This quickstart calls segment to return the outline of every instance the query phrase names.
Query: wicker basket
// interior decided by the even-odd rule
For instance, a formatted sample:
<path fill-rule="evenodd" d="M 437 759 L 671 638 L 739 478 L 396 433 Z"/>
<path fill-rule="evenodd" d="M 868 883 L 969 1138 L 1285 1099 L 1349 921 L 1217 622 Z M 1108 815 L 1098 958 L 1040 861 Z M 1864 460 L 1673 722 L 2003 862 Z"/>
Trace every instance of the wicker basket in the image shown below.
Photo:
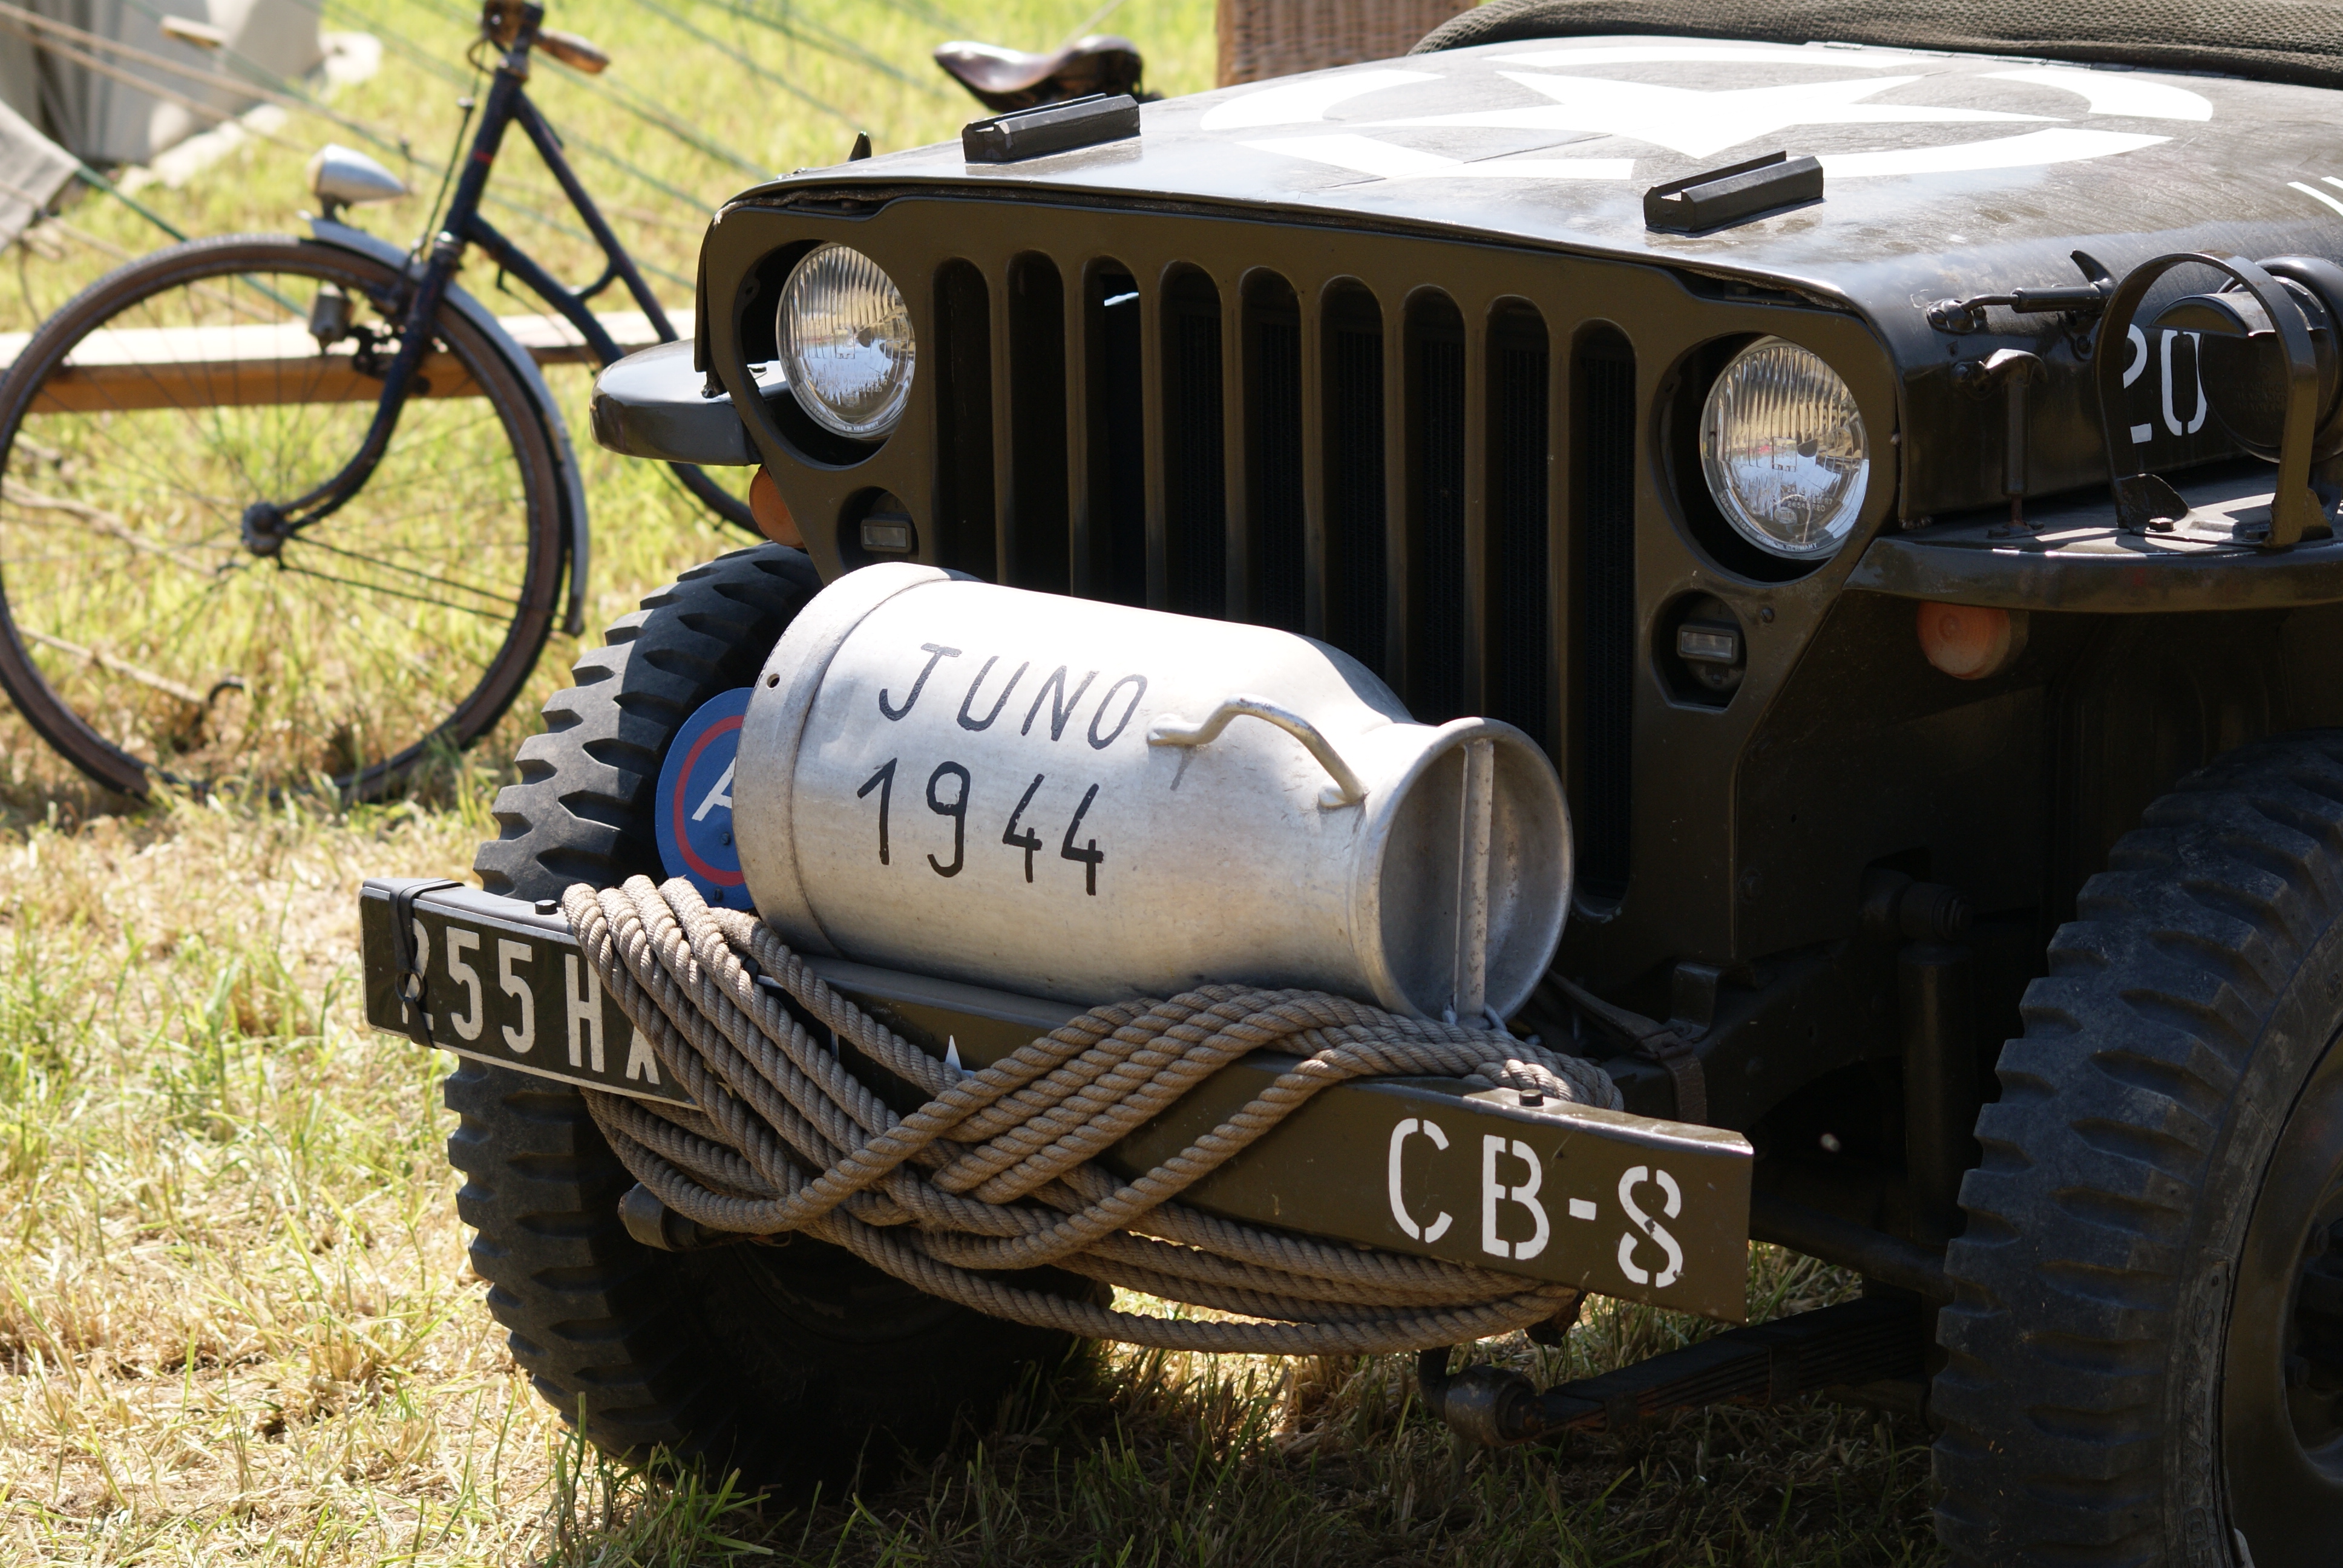
<path fill-rule="evenodd" d="M 1217 0 L 1218 78 L 1222 86 L 1402 55 L 1431 30 L 1472 5 L 1474 0 Z"/>

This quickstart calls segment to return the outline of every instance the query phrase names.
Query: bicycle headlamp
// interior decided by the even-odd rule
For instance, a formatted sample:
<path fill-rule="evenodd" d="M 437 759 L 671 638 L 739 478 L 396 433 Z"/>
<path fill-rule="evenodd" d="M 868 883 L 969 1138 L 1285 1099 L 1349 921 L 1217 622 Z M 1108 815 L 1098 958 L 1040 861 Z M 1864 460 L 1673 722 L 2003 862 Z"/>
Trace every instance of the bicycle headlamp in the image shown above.
<path fill-rule="evenodd" d="M 1861 414 L 1845 381 L 1811 350 L 1770 336 L 1750 345 L 1726 365 L 1706 395 L 1699 427 L 1703 471 L 1713 498 L 1735 530 L 1764 552 L 1788 559 L 1814 562 L 1834 554 L 1853 531 L 1865 496 L 1870 462 Z"/>
<path fill-rule="evenodd" d="M 899 288 L 874 261 L 850 247 L 832 242 L 820 246 L 799 261 L 782 287 L 776 320 L 779 352 L 791 390 L 805 413 L 824 428 L 843 437 L 871 441 L 884 436 L 900 421 L 914 376 L 916 347 L 909 310 Z"/>

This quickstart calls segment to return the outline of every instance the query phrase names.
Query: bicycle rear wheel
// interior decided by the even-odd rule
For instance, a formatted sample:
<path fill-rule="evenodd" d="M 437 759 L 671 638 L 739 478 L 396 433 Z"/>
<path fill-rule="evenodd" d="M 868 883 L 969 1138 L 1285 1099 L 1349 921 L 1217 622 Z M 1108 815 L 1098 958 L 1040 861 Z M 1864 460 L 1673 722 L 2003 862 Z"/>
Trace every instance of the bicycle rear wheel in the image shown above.
<path fill-rule="evenodd" d="M 254 501 L 287 502 L 333 476 L 357 448 L 375 414 L 411 285 L 374 259 L 287 236 L 238 236 L 175 246 L 104 277 L 35 333 L 0 385 L 0 681 L 35 728 L 81 770 L 113 789 L 142 795 L 157 777 L 203 789 L 237 779 L 267 785 L 330 779 L 343 790 L 377 794 L 407 771 L 434 742 L 464 747 L 496 721 L 521 689 L 550 629 L 564 559 L 552 438 L 518 375 L 462 316 L 443 307 L 421 372 L 378 468 L 345 506 L 262 555 L 246 546 L 242 518 Z"/>

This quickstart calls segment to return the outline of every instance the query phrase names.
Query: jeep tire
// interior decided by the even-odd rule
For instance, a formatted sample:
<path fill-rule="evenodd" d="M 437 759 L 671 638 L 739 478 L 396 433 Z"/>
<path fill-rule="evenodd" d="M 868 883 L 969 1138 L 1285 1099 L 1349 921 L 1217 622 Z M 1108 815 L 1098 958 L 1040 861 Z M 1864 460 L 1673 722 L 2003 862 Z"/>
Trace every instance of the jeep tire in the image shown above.
<path fill-rule="evenodd" d="M 489 1282 L 488 1304 L 537 1390 L 605 1452 L 638 1460 L 659 1447 L 762 1484 L 837 1480 L 861 1461 L 939 1442 L 960 1411 L 987 1413 L 1031 1366 L 1064 1358 L 1068 1337 L 1001 1322 L 920 1293 L 840 1251 L 803 1238 L 671 1254 L 641 1246 L 621 1226 L 616 1206 L 633 1181 L 602 1138 L 578 1090 L 467 1060 L 445 1081 L 445 1101 L 459 1119 L 448 1146 L 476 1271 Z M 519 782 L 502 789 L 493 809 L 501 834 L 480 849 L 475 866 L 488 891 L 533 900 L 556 898 L 574 881 L 609 887 L 635 873 L 659 875 L 651 803 L 667 744 L 701 702 L 749 682 L 796 612 L 822 585 L 803 553 L 769 544 L 722 556 L 649 597 L 575 666 L 576 684 L 544 705 L 548 729 L 518 749 Z"/>
<path fill-rule="evenodd" d="M 1939 1534 L 1961 1564 L 2124 1564 L 2147 1568 L 2300 1568 L 2334 1563 L 2343 1542 L 2343 731 L 2276 737 L 2242 747 L 2180 781 L 2115 849 L 2050 946 L 2048 971 L 2024 996 L 2024 1032 L 2000 1057 L 2001 1098 L 1979 1118 L 1984 1161 L 1961 1189 L 1967 1226 L 1947 1256 L 1957 1299 L 1939 1318 L 1947 1362 L 1935 1384 Z"/>

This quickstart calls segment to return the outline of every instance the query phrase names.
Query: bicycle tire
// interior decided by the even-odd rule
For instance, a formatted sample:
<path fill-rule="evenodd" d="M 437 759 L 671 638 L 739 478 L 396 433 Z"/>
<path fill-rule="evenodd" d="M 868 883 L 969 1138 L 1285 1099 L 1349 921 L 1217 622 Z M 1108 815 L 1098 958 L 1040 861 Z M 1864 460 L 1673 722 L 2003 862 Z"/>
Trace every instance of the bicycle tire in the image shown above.
<path fill-rule="evenodd" d="M 345 794 L 377 796 L 404 778 L 436 744 L 461 749 L 498 721 L 522 690 L 552 628 L 566 563 L 554 440 L 521 376 L 488 336 L 447 306 L 435 317 L 433 351 L 381 465 L 345 507 L 266 557 L 241 539 L 242 507 L 256 499 L 285 501 L 338 468 L 372 417 L 380 370 L 412 284 L 377 259 L 288 236 L 235 235 L 171 246 L 102 277 L 39 327 L 0 383 L 0 683 L 41 737 L 90 779 L 135 797 L 160 779 L 201 789 L 240 776 L 268 783 L 329 778 Z M 328 287 L 341 292 L 366 350 L 327 352 L 298 313 Z"/>

